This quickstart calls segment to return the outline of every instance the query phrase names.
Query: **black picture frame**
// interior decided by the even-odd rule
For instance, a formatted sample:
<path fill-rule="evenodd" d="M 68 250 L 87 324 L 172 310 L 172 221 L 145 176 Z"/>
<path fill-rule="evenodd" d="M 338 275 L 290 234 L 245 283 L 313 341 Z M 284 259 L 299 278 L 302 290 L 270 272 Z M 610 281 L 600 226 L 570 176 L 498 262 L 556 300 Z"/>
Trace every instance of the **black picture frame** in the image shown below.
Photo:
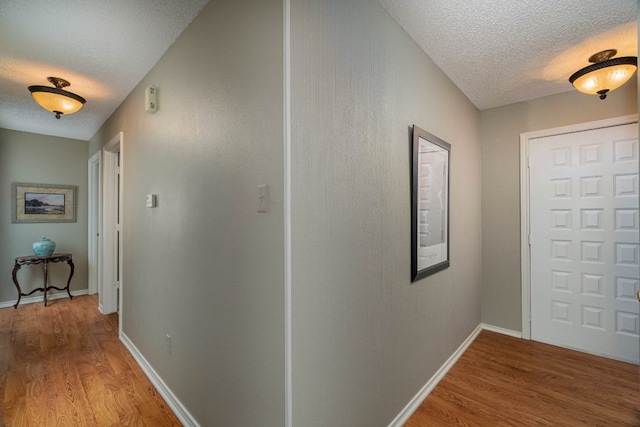
<path fill-rule="evenodd" d="M 450 267 L 449 212 L 451 145 L 438 137 L 414 125 L 412 135 L 411 228 L 411 281 L 413 282 Z"/>

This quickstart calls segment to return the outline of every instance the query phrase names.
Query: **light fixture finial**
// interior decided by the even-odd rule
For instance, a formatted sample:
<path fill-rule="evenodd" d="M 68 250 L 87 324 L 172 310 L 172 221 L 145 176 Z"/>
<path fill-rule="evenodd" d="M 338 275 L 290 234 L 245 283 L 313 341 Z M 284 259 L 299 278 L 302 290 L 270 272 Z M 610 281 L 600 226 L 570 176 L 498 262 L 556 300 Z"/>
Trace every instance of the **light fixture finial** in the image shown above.
<path fill-rule="evenodd" d="M 604 61 L 612 58 L 617 54 L 617 50 L 615 49 L 608 49 L 596 53 L 589 57 L 588 61 L 592 63 L 596 63 Z"/>

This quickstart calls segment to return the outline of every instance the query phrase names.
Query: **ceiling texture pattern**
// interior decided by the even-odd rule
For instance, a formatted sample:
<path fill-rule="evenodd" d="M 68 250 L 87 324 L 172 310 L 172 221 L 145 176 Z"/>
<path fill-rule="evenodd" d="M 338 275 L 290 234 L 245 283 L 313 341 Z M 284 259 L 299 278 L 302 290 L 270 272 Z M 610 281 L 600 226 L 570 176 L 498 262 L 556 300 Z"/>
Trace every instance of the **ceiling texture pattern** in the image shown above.
<path fill-rule="evenodd" d="M 592 54 L 607 49 L 618 49 L 618 56 L 637 56 L 637 0 L 378 0 L 381 4 L 439 67 L 465 94 L 477 108 L 481 110 L 568 91 L 574 90 L 568 80 L 575 71 L 589 64 L 588 59 Z"/>
<path fill-rule="evenodd" d="M 89 140 L 206 4 L 209 0 L 32 0 L 26 1 L 0 0 L 0 127 L 9 129 Z M 606 49 L 618 49 L 618 56 L 637 56 L 637 0 L 377 0 L 479 110 L 573 90 L 568 80 L 570 74 L 587 65 L 590 54 Z M 62 77 L 72 83 L 67 89 L 87 99 L 85 107 L 77 113 L 56 120 L 54 115 L 35 104 L 27 88 L 31 85 L 50 85 L 46 80 L 48 76 Z"/>
<path fill-rule="evenodd" d="M 209 0 L 27 0 L 0 0 L 0 127 L 10 129 L 87 140 L 91 138 L 202 9 Z M 27 88 L 31 85 L 53 86 L 46 79 L 51 76 L 64 78 L 72 84 L 65 89 L 86 98 L 87 102 L 79 112 L 56 120 L 54 114 L 45 110 L 36 104 Z"/>

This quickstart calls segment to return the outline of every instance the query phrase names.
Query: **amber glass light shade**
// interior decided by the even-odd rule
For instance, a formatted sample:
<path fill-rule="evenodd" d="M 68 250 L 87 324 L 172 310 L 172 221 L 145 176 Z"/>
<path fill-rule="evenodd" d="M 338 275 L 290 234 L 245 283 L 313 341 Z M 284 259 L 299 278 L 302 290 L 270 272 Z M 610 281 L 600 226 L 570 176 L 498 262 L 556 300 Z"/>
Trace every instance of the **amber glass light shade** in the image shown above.
<path fill-rule="evenodd" d="M 62 89 L 62 87 L 70 86 L 66 80 L 53 77 L 47 79 L 57 87 L 41 86 L 29 86 L 28 88 L 36 102 L 45 109 L 55 113 L 58 120 L 62 114 L 71 114 L 76 112 L 82 108 L 86 100 L 80 96 Z"/>
<path fill-rule="evenodd" d="M 617 89 L 629 80 L 637 70 L 637 57 L 622 57 L 599 61 L 578 71 L 571 76 L 569 80 L 576 89 L 583 93 L 600 95 L 600 99 L 605 99 L 608 92 Z"/>

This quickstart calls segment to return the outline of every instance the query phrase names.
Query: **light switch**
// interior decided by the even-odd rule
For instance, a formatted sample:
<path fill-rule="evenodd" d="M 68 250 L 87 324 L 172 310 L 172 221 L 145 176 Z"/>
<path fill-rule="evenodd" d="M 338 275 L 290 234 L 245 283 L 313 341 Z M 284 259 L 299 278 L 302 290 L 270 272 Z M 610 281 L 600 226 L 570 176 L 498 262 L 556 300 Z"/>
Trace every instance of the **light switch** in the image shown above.
<path fill-rule="evenodd" d="M 268 212 L 269 198 L 269 185 L 266 184 L 257 186 L 258 192 L 258 212 Z"/>
<path fill-rule="evenodd" d="M 146 207 L 149 208 L 153 208 L 157 206 L 157 195 L 155 194 L 147 194 L 146 197 Z"/>

